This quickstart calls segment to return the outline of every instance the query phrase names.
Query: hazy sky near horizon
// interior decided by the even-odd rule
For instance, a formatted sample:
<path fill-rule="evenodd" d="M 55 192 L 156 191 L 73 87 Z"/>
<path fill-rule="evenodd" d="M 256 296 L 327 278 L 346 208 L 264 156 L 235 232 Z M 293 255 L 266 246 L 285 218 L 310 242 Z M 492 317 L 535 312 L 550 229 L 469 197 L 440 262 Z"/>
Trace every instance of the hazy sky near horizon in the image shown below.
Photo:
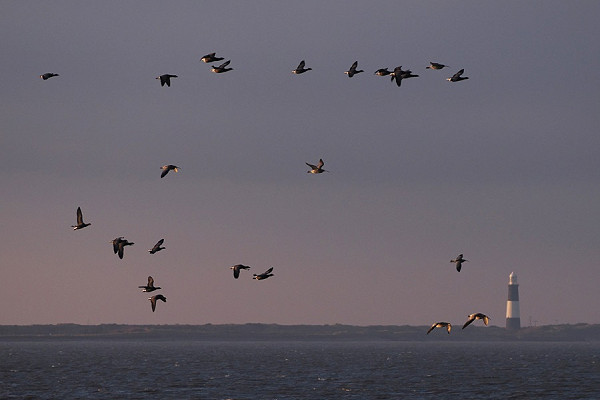
<path fill-rule="evenodd" d="M 600 195 L 600 101 L 599 2 L 349 1 L 90 2 L 68 1 L 4 1 L 0 18 L 1 79 L 0 148 L 2 156 L 0 254 L 3 294 L 0 324 L 90 323 L 171 324 L 237 323 L 324 324 L 430 324 L 439 320 L 462 324 L 473 311 L 489 314 L 493 325 L 505 326 L 508 275 L 514 270 L 519 278 L 522 324 L 599 323 Z M 373 71 L 400 65 L 420 75 L 397 86 Z M 139 291 L 151 274 L 167 299 L 152 314 L 146 294 Z M 212 51 L 230 61 L 233 71 L 216 75 L 199 58 Z M 119 235 L 135 243 L 120 261 L 108 242 Z M 305 162 L 316 163 L 322 156 L 330 173 L 308 175 Z M 79 231 L 72 230 L 78 205 L 91 226 Z M 252 266 L 235 281 L 228 266 L 239 263 Z M 155 77 L 166 73 L 178 75 L 170 87 L 161 87 Z M 160 179 L 161 164 L 180 165 L 181 171 Z M 468 261 L 459 274 L 449 260 L 461 252 Z M 260 282 L 250 278 L 273 265 L 275 277 Z M 444 80 L 463 67 L 469 80 L 453 83 Z M 303 58 L 313 70 L 297 76 L 290 73 Z M 356 59 L 364 72 L 350 79 L 344 73 Z M 161 237 L 167 250 L 149 256 L 147 251 Z M 440 71 L 424 69 L 431 60 L 452 66 Z M 45 82 L 38 77 L 45 71 L 61 74 Z"/>

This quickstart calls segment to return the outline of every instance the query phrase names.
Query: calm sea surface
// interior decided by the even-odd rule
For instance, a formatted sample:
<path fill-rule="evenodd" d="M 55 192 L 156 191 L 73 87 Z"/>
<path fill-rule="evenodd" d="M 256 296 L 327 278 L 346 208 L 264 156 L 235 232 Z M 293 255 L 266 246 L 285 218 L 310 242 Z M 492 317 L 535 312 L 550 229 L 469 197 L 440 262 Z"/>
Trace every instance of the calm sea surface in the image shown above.
<path fill-rule="evenodd" d="M 234 399 L 238 400 L 303 399 L 575 399 L 600 399 L 600 343 L 520 343 L 368 342 L 239 342 L 84 340 L 78 341 L 41 340 L 37 341 L 0 341 L 0 399 Z"/>

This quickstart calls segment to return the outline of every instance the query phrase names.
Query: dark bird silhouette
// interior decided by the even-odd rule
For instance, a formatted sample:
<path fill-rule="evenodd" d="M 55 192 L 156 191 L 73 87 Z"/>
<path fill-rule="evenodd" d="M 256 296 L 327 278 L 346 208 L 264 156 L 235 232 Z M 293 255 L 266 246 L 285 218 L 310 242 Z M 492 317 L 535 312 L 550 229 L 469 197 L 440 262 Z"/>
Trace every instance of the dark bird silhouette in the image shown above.
<path fill-rule="evenodd" d="M 440 64 L 441 63 L 430 62 L 430 65 L 425 68 L 428 69 L 438 70 L 442 69 L 446 67 L 450 67 L 448 65 Z"/>
<path fill-rule="evenodd" d="M 44 80 L 46 80 L 53 77 L 59 76 L 59 74 L 51 73 L 45 73 L 41 75 L 40 74 L 40 78 Z"/>
<path fill-rule="evenodd" d="M 151 292 L 157 290 L 162 288 L 160 287 L 155 287 L 154 285 L 154 281 L 152 277 L 153 276 L 148 276 L 148 282 L 146 286 L 138 286 L 138 287 L 143 289 L 142 292 Z"/>
<path fill-rule="evenodd" d="M 392 72 L 387 69 L 389 68 L 382 68 L 375 71 L 374 75 L 383 76 L 387 76 L 391 74 Z"/>
<path fill-rule="evenodd" d="M 463 254 L 459 254 L 455 259 L 450 260 L 451 263 L 455 263 L 457 271 L 460 272 L 462 267 L 462 263 L 465 262 L 469 261 L 463 258 Z"/>
<path fill-rule="evenodd" d="M 164 249 L 165 249 L 165 247 L 161 247 L 164 241 L 164 239 L 160 239 L 153 247 L 152 249 L 148 250 L 150 254 L 155 254 L 155 253 Z"/>
<path fill-rule="evenodd" d="M 464 73 L 464 69 L 461 69 L 451 77 L 446 79 L 447 80 L 453 82 L 457 82 L 463 80 L 469 79 L 468 77 L 464 77 L 460 76 Z"/>
<path fill-rule="evenodd" d="M 166 84 L 169 88 L 171 84 L 171 78 L 176 78 L 179 76 L 175 75 L 168 74 L 164 74 L 155 78 L 156 79 L 160 79 L 161 86 L 163 86 Z"/>
<path fill-rule="evenodd" d="M 77 220 L 77 225 L 72 225 L 71 227 L 75 230 L 82 229 L 92 224 L 90 223 L 84 223 L 83 218 L 82 212 L 80 207 L 78 207 L 76 212 Z"/>
<path fill-rule="evenodd" d="M 113 249 L 115 254 L 118 254 L 119 258 L 123 260 L 124 251 L 124 247 L 127 246 L 134 245 L 134 243 L 133 242 L 129 242 L 125 239 L 122 237 L 117 237 L 110 242 L 113 244 Z"/>
<path fill-rule="evenodd" d="M 303 59 L 299 64 L 296 69 L 292 70 L 292 73 L 297 74 L 301 74 L 310 70 L 312 70 L 312 68 L 305 68 L 305 62 Z"/>
<path fill-rule="evenodd" d="M 485 326 L 486 325 L 487 326 L 490 318 L 486 315 L 482 313 L 476 313 L 468 315 L 468 319 L 464 325 L 463 325 L 462 329 L 464 329 L 470 324 L 477 319 L 479 319 L 483 320 Z"/>
<path fill-rule="evenodd" d="M 220 61 L 224 59 L 224 58 L 214 56 L 217 54 L 214 52 L 212 53 L 210 53 L 202 57 L 201 60 L 202 61 L 205 63 L 210 63 Z"/>
<path fill-rule="evenodd" d="M 433 330 L 436 328 L 446 328 L 448 334 L 450 334 L 451 328 L 452 330 L 452 326 L 450 323 L 446 322 L 437 322 L 432 325 L 427 332 L 428 335 L 432 330 Z"/>
<path fill-rule="evenodd" d="M 166 296 L 165 298 L 162 294 L 158 294 L 149 298 L 149 299 L 151 303 L 152 310 L 154 313 L 156 306 L 156 302 L 157 300 L 161 300 L 164 302 L 166 302 Z"/>
<path fill-rule="evenodd" d="M 349 78 L 353 77 L 356 74 L 364 72 L 363 70 L 357 70 L 358 62 L 359 61 L 355 61 L 352 65 L 349 70 L 348 70 L 343 73 L 347 74 Z"/>
<path fill-rule="evenodd" d="M 229 60 L 223 63 L 218 66 L 213 66 L 211 70 L 212 72 L 217 73 L 223 73 L 231 70 L 234 68 L 228 68 L 226 67 L 230 64 L 231 60 Z"/>
<path fill-rule="evenodd" d="M 240 274 L 240 270 L 244 269 L 245 270 L 251 269 L 249 268 L 251 267 L 240 264 L 239 264 L 232 266 L 229 268 L 233 270 L 233 275 L 235 279 L 238 279 Z"/>
<path fill-rule="evenodd" d="M 163 170 L 161 174 L 161 178 L 164 178 L 170 170 L 173 170 L 175 172 L 179 172 L 180 168 L 180 167 L 170 164 L 168 165 L 164 165 L 160 168 Z"/>
<path fill-rule="evenodd" d="M 323 169 L 324 163 L 322 159 L 320 159 L 317 165 L 309 164 L 311 163 L 305 163 L 312 169 L 308 171 L 306 172 L 308 173 L 315 174 L 319 174 L 323 172 L 330 172 L 328 171 Z"/>
<path fill-rule="evenodd" d="M 417 77 L 420 75 L 414 75 L 411 70 L 401 70 L 402 66 L 399 66 L 394 69 L 394 71 L 390 73 L 391 79 L 391 81 L 395 81 L 397 85 L 397 86 L 401 86 L 401 80 L 409 78 Z"/>
<path fill-rule="evenodd" d="M 253 279 L 260 280 L 266 279 L 274 275 L 270 273 L 273 271 L 273 267 L 272 267 L 268 269 L 268 270 L 261 274 L 253 274 Z"/>

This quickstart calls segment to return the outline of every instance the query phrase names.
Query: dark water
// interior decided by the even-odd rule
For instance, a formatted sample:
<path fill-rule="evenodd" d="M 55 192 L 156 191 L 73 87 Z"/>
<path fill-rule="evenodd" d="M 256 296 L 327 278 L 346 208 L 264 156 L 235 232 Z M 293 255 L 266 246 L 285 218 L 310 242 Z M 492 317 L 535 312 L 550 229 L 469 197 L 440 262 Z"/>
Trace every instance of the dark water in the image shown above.
<path fill-rule="evenodd" d="M 148 342 L 119 340 L 47 341 L 0 341 L 0 399 L 234 399 L 238 400 L 303 399 L 560 399 L 600 399 L 600 343 L 530 343 L 358 342 L 346 343 L 324 342 L 220 342 L 154 341 Z"/>

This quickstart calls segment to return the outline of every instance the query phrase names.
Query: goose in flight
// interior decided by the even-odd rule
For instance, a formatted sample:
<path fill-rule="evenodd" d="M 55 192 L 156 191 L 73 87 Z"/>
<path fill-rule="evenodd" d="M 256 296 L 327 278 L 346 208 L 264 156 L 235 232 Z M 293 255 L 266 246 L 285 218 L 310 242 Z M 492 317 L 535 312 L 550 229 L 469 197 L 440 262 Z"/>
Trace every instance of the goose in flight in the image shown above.
<path fill-rule="evenodd" d="M 391 79 L 391 81 L 395 81 L 397 85 L 397 86 L 401 86 L 401 80 L 414 77 L 418 77 L 420 75 L 414 75 L 411 70 L 402 70 L 402 66 L 399 66 L 394 69 L 394 71 L 390 73 Z"/>
<path fill-rule="evenodd" d="M 432 330 L 433 330 L 436 328 L 446 328 L 448 334 L 450 334 L 451 328 L 452 330 L 452 326 L 450 323 L 446 322 L 437 322 L 432 325 L 427 332 L 428 335 Z"/>
<path fill-rule="evenodd" d="M 455 259 L 450 260 L 451 263 L 455 263 L 457 271 L 460 272 L 462 267 L 462 263 L 465 262 L 469 261 L 463 258 L 463 254 L 459 254 Z"/>
<path fill-rule="evenodd" d="M 328 171 L 323 169 L 324 163 L 322 159 L 320 159 L 317 165 L 314 165 L 306 162 L 306 166 L 307 165 L 312 169 L 308 171 L 306 172 L 308 173 L 315 174 L 319 174 L 323 172 L 330 172 Z"/>
<path fill-rule="evenodd" d="M 124 252 L 124 247 L 127 246 L 134 245 L 134 243 L 133 242 L 129 242 L 125 239 L 122 237 L 117 237 L 110 242 L 113 244 L 113 249 L 115 254 L 118 254 L 119 258 L 123 260 Z"/>
<path fill-rule="evenodd" d="M 231 60 L 229 60 L 223 63 L 218 66 L 213 66 L 211 70 L 212 72 L 217 73 L 223 73 L 231 70 L 234 68 L 228 68 L 226 67 L 230 64 Z"/>
<path fill-rule="evenodd" d="M 386 76 L 391 74 L 392 72 L 387 69 L 389 68 L 382 68 L 375 71 L 374 75 L 381 76 Z"/>
<path fill-rule="evenodd" d="M 166 84 L 169 88 L 171 84 L 171 78 L 175 78 L 179 77 L 176 75 L 168 74 L 164 74 L 155 78 L 156 79 L 160 79 L 161 86 L 163 86 Z"/>
<path fill-rule="evenodd" d="M 142 292 L 151 292 L 155 290 L 161 289 L 161 287 L 155 287 L 154 285 L 154 281 L 152 277 L 153 276 L 148 276 L 148 282 L 146 286 L 140 286 L 138 287 L 143 289 Z"/>
<path fill-rule="evenodd" d="M 273 267 L 270 267 L 268 270 L 261 274 L 253 274 L 253 279 L 260 280 L 266 279 L 274 275 L 270 273 L 273 271 Z"/>
<path fill-rule="evenodd" d="M 425 68 L 428 69 L 438 70 L 442 69 L 446 67 L 450 67 L 448 65 L 440 64 L 441 63 L 430 62 L 430 65 Z"/>
<path fill-rule="evenodd" d="M 457 82 L 463 80 L 469 79 L 468 77 L 464 77 L 460 76 L 464 73 L 464 69 L 461 69 L 451 77 L 446 79 L 447 80 L 453 82 Z"/>
<path fill-rule="evenodd" d="M 210 53 L 202 57 L 201 60 L 202 61 L 205 63 L 210 63 L 220 61 L 224 59 L 223 57 L 216 57 L 216 53 L 214 52 L 212 53 Z"/>
<path fill-rule="evenodd" d="M 44 80 L 46 80 L 53 77 L 59 76 L 59 74 L 51 73 L 45 73 L 41 75 L 40 74 L 40 78 Z"/>
<path fill-rule="evenodd" d="M 175 172 L 179 172 L 180 167 L 170 164 L 168 165 L 164 165 L 160 168 L 163 170 L 161 174 L 161 178 L 164 178 L 170 170 L 173 170 Z"/>
<path fill-rule="evenodd" d="M 312 68 L 305 68 L 305 62 L 303 59 L 299 64 L 296 69 L 292 70 L 292 73 L 297 74 L 301 74 L 310 70 L 312 70 Z"/>
<path fill-rule="evenodd" d="M 164 302 L 166 302 L 166 296 L 165 298 L 162 294 L 158 294 L 153 296 L 148 299 L 151 303 L 152 310 L 154 313 L 156 306 L 156 302 L 157 300 L 161 300 Z"/>
<path fill-rule="evenodd" d="M 153 247 L 152 249 L 148 250 L 150 254 L 155 254 L 155 253 L 164 249 L 165 249 L 165 247 L 161 247 L 164 241 L 164 239 L 160 239 Z"/>
<path fill-rule="evenodd" d="M 92 224 L 90 223 L 84 223 L 83 218 L 82 212 L 80 207 L 78 207 L 77 210 L 76 214 L 77 216 L 77 225 L 72 225 L 71 227 L 75 230 L 82 229 Z"/>
<path fill-rule="evenodd" d="M 343 73 L 347 74 L 349 78 L 353 77 L 356 74 L 364 72 L 363 70 L 357 70 L 358 62 L 359 61 L 355 61 L 352 65 L 349 70 L 348 70 Z"/>
<path fill-rule="evenodd" d="M 245 270 L 251 269 L 249 268 L 251 267 L 240 264 L 239 264 L 232 266 L 229 268 L 233 270 L 233 275 L 235 279 L 238 279 L 240 274 L 240 270 L 244 269 Z"/>
<path fill-rule="evenodd" d="M 486 315 L 482 313 L 476 313 L 468 315 L 468 319 L 464 325 L 463 325 L 462 329 L 464 329 L 475 320 L 479 319 L 483 320 L 485 326 L 486 325 L 487 326 L 489 322 L 489 317 Z"/>

